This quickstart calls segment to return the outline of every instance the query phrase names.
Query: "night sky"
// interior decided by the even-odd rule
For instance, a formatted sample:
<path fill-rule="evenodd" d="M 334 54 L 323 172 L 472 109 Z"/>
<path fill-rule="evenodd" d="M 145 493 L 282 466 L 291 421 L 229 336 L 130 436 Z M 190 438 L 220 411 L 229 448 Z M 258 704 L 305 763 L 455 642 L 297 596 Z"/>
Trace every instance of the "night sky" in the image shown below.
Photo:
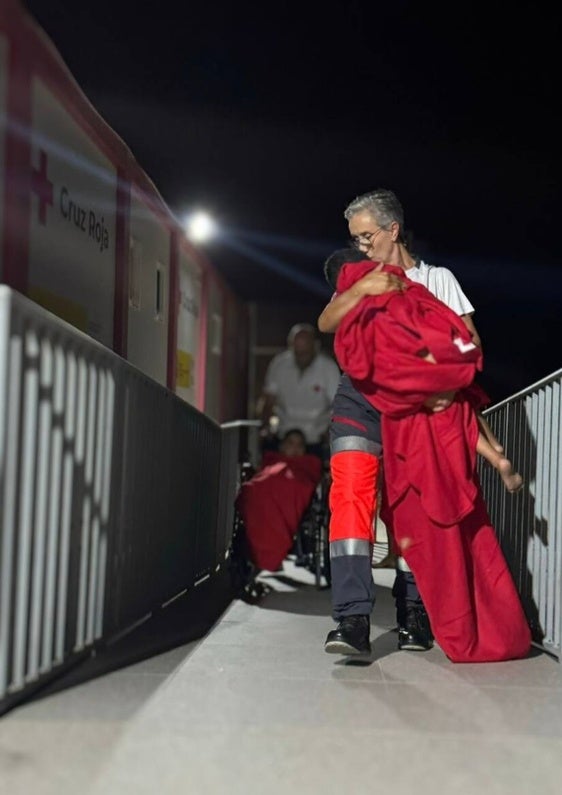
<path fill-rule="evenodd" d="M 48 34 L 89 99 L 128 146 L 178 218 L 201 206 L 215 214 L 223 231 L 220 240 L 207 247 L 208 255 L 233 289 L 247 300 L 320 304 L 330 296 L 322 277 L 322 262 L 333 249 L 348 242 L 343 209 L 357 194 L 379 187 L 393 188 L 401 199 L 416 251 L 429 262 L 451 268 L 476 308 L 475 323 L 483 339 L 486 362 L 483 382 L 494 399 L 499 400 L 562 367 L 562 261 L 556 235 L 560 227 L 560 177 L 559 70 L 560 14 L 545 4 L 524 2 L 497 10 L 494 4 L 341 2 L 261 4 L 251 11 L 249 4 L 232 2 L 136 4 L 112 2 L 72 3 L 65 0 L 31 0 L 24 4 Z"/>

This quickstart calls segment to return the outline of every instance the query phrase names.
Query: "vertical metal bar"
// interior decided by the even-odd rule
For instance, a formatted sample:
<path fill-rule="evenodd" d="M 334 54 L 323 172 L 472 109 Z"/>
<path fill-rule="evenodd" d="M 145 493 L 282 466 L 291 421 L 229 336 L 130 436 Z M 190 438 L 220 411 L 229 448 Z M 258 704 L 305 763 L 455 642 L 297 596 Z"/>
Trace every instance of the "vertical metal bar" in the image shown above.
<path fill-rule="evenodd" d="M 69 557 L 72 514 L 72 492 L 74 465 L 73 443 L 76 432 L 76 421 L 79 398 L 77 394 L 78 376 L 78 367 L 76 355 L 71 349 L 67 354 L 67 370 L 66 393 L 67 410 L 65 414 L 63 479 L 61 509 L 61 524 L 58 573 L 55 642 L 54 660 L 59 662 L 63 661 L 65 642 Z"/>
<path fill-rule="evenodd" d="M 102 465 L 101 519 L 104 526 L 109 519 L 111 484 L 111 474 L 113 462 L 112 457 L 114 425 L 115 399 L 115 380 L 113 374 L 108 371 L 106 382 L 106 421 L 104 429 L 104 441 L 103 445 L 104 455 Z"/>
<path fill-rule="evenodd" d="M 9 429 L 8 417 L 10 405 L 8 393 L 10 383 L 9 354 L 10 326 L 10 304 L 9 295 L 4 289 L 0 293 L 0 384 L 5 385 L 5 389 L 0 389 L 0 699 L 5 694 L 7 686 L 8 635 L 9 631 L 9 593 L 11 586 L 12 565 L 11 560 L 11 551 L 13 544 L 13 526 L 5 527 L 6 513 L 6 485 L 7 475 L 6 470 L 9 466 L 9 447 L 8 443 Z"/>
<path fill-rule="evenodd" d="M 44 607 L 43 614 L 43 628 L 40 671 L 50 670 L 54 652 L 54 615 L 56 599 L 56 575 L 60 527 L 61 503 L 63 483 L 62 474 L 63 452 L 63 417 L 65 392 L 66 364 L 64 352 L 60 343 L 56 343 L 54 350 L 53 399 L 53 421 L 49 486 L 50 498 L 48 519 Z"/>
<path fill-rule="evenodd" d="M 13 670 L 13 685 L 16 690 L 24 685 L 27 654 L 28 612 L 29 608 L 33 518 L 37 424 L 39 389 L 39 376 L 37 362 L 39 347 L 36 333 L 28 328 L 25 333 L 25 349 L 26 363 L 24 371 L 23 421 L 22 436 L 22 462 L 19 496 L 18 549 L 16 575 L 16 595 L 14 629 Z"/>
<path fill-rule="evenodd" d="M 544 573 L 541 566 L 541 538 L 535 534 L 533 547 L 532 566 L 532 573 L 534 585 L 534 595 L 539 614 L 539 620 L 542 627 L 546 629 L 543 593 Z M 536 456 L 537 462 L 542 461 L 547 463 L 545 444 L 544 423 L 544 392 L 540 391 L 533 396 L 536 409 L 535 418 L 536 439 L 537 445 Z M 537 467 L 536 471 L 535 492 L 535 519 L 541 525 L 546 519 L 543 505 L 544 485 L 543 471 L 541 467 Z"/>
<path fill-rule="evenodd" d="M 548 450 L 548 459 L 550 463 L 550 471 L 544 473 L 545 493 L 545 501 L 544 505 L 547 524 L 551 528 L 554 517 L 552 509 L 552 495 L 551 491 L 552 481 L 552 474 L 556 469 L 555 455 L 557 448 L 557 443 L 553 431 L 553 388 L 546 388 L 546 430 Z M 555 608 L 553 588 L 554 583 L 553 558 L 551 547 L 554 540 L 549 531 L 548 547 L 543 550 L 544 554 L 545 586 L 544 592 L 545 608 L 545 625 L 548 636 L 553 637 Z"/>
<path fill-rule="evenodd" d="M 113 443 L 115 400 L 115 379 L 113 373 L 108 369 L 105 374 L 104 383 L 104 421 L 100 423 L 100 441 L 99 445 L 100 457 L 100 477 L 98 505 L 101 527 L 98 575 L 96 593 L 95 625 L 94 632 L 96 639 L 103 635 L 103 622 L 105 610 L 105 593 L 108 547 L 108 525 L 110 509 L 111 479 L 113 460 Z"/>
<path fill-rule="evenodd" d="M 17 519 L 17 502 L 19 431 L 21 398 L 23 341 L 17 336 L 9 337 L 9 324 L 5 323 L 4 329 L 6 333 L 6 354 L 9 361 L 4 364 L 4 371 L 10 374 L 6 381 L 8 402 L 4 414 L 6 424 L 6 464 L 4 472 L 4 498 L 0 579 L 0 695 L 5 693 L 11 681 L 11 670 L 10 661 L 13 639 L 11 621 L 15 568 L 14 564 L 17 547 L 16 525 Z"/>
<path fill-rule="evenodd" d="M 44 576 L 46 568 L 45 558 L 49 496 L 48 481 L 51 434 L 51 399 L 50 388 L 52 384 L 53 357 L 51 344 L 49 338 L 43 338 L 40 343 L 39 381 L 41 390 L 39 404 L 39 431 L 37 439 L 37 473 L 36 478 L 34 536 L 33 567 L 29 629 L 29 651 L 27 669 L 27 680 L 37 679 L 39 672 L 39 660 L 41 641 Z"/>
<path fill-rule="evenodd" d="M 100 422 L 99 409 L 99 398 L 102 390 L 95 363 L 89 362 L 89 385 L 87 435 L 85 457 L 85 478 L 86 494 L 89 494 L 90 523 L 88 528 L 90 545 L 86 587 L 86 613 L 84 617 L 85 643 L 92 644 L 94 637 L 94 625 L 95 593 L 97 577 L 99 531 L 99 521 L 95 496 L 95 463 L 102 452 L 96 446 L 98 435 L 96 429 Z"/>
<path fill-rule="evenodd" d="M 85 639 L 87 596 L 87 584 L 88 562 L 90 550 L 90 518 L 91 514 L 90 505 L 89 487 L 91 482 L 91 475 L 88 471 L 87 463 L 88 445 L 88 419 L 92 408 L 89 398 L 88 367 L 84 358 L 80 356 L 78 363 L 79 380 L 78 399 L 78 413 L 76 429 L 76 442 L 75 455 L 77 464 L 84 463 L 84 483 L 85 489 L 82 500 L 80 556 L 75 643 L 75 651 L 83 648 Z"/>
<path fill-rule="evenodd" d="M 554 598 L 555 614 L 553 618 L 554 631 L 553 636 L 553 644 L 558 653 L 562 652 L 562 496 L 561 492 L 562 470 L 560 435 L 562 428 L 562 383 L 560 378 L 556 384 L 556 405 L 553 426 L 553 432 L 556 436 L 558 447 L 558 454 L 556 458 L 556 471 L 551 480 L 552 485 L 553 505 L 552 517 L 554 525 L 553 553 L 554 589 L 555 594 Z M 558 611 L 557 619 L 555 611 Z"/>
<path fill-rule="evenodd" d="M 97 419 L 95 433 L 95 445 L 93 449 L 93 508 L 94 512 L 92 526 L 91 562 L 88 602 L 88 617 L 86 639 L 88 643 L 92 643 L 95 637 L 96 627 L 98 620 L 98 607 L 99 603 L 98 596 L 101 533 L 100 522 L 100 513 L 102 474 L 103 461 L 105 460 L 104 450 L 106 413 L 106 374 L 101 369 L 98 376 L 97 403 Z"/>

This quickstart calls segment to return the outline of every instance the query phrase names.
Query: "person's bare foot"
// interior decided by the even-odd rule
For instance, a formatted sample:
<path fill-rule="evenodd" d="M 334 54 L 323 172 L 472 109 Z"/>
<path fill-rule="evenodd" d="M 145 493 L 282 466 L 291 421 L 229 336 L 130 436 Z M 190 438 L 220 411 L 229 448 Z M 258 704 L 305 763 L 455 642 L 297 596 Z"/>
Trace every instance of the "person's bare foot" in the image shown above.
<path fill-rule="evenodd" d="M 514 472 L 511 462 L 505 457 L 500 460 L 498 464 L 498 470 L 506 488 L 511 493 L 517 493 L 523 486 L 523 479 L 521 475 L 515 471 Z"/>

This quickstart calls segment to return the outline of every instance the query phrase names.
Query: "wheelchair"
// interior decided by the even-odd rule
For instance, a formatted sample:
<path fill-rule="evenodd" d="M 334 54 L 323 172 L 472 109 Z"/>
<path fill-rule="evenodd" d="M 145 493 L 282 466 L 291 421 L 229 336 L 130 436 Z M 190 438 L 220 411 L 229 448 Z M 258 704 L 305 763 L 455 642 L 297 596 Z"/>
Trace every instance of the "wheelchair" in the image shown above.
<path fill-rule="evenodd" d="M 330 476 L 329 471 L 325 465 L 321 480 L 317 486 L 310 504 L 305 513 L 295 536 L 293 552 L 295 566 L 304 567 L 314 575 L 317 589 L 331 586 L 331 577 L 329 543 L 329 521 L 330 517 L 329 502 Z"/>
<path fill-rule="evenodd" d="M 244 522 L 237 508 L 235 506 L 232 538 L 228 554 L 228 565 L 232 590 L 235 597 L 247 602 L 257 602 L 266 594 L 267 588 L 257 578 L 259 571 L 252 562 L 246 538 L 246 532 Z M 239 486 L 251 478 L 256 470 L 247 458 L 239 464 L 238 479 Z"/>
<path fill-rule="evenodd" d="M 330 478 L 329 469 L 324 467 L 321 478 L 304 513 L 294 537 L 293 547 L 286 558 L 293 560 L 295 566 L 304 568 L 314 575 L 316 588 L 321 589 L 331 586 L 331 580 L 328 533 L 329 529 L 329 498 Z M 245 601 L 252 602 L 259 601 L 268 591 L 267 586 L 258 580 L 259 571 L 252 562 L 247 543 L 244 521 L 237 509 L 235 509 L 229 568 L 235 596 Z M 239 480 L 240 484 L 250 479 L 257 470 L 246 460 L 241 463 L 239 470 Z"/>

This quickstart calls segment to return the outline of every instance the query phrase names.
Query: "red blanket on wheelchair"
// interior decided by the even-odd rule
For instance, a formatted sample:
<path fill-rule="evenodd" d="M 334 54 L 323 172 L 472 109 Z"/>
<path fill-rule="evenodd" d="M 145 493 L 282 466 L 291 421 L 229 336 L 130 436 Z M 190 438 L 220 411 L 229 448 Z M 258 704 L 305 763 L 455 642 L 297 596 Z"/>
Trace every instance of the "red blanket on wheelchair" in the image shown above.
<path fill-rule="evenodd" d="M 383 519 L 415 577 L 437 641 L 453 662 L 497 661 L 523 657 L 528 653 L 532 637 L 516 589 L 487 512 L 476 471 L 476 443 L 479 431 L 473 405 L 481 396 L 471 381 L 481 367 L 480 352 L 470 347 L 470 336 L 461 320 L 426 289 L 407 280 L 407 290 L 367 297 L 344 317 L 336 333 L 335 352 L 340 365 L 372 404 L 381 411 L 386 495 Z M 423 401 L 433 393 L 457 388 L 457 397 L 448 409 L 434 414 L 423 409 Z M 338 292 L 346 289 L 374 265 L 370 263 L 343 266 L 338 281 Z M 438 363 L 429 363 L 420 358 L 419 349 L 431 351 Z M 400 274 L 400 270 L 386 265 L 383 269 Z"/>
<path fill-rule="evenodd" d="M 291 550 L 298 528 L 322 475 L 322 462 L 317 456 L 311 455 L 286 456 L 276 452 L 267 451 L 263 454 L 262 467 L 250 480 L 242 484 L 236 500 L 236 506 L 244 522 L 251 560 L 257 568 L 275 572 Z"/>

